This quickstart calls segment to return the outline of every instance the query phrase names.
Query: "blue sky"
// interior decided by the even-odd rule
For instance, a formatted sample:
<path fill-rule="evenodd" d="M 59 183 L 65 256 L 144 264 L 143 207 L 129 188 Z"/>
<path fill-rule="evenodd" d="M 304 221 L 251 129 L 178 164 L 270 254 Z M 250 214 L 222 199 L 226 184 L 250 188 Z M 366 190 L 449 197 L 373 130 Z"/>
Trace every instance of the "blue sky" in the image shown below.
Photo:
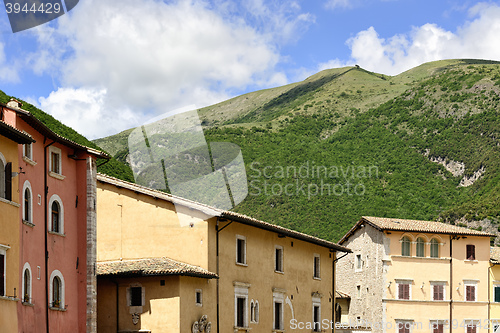
<path fill-rule="evenodd" d="M 294 0 L 289 1 L 263 0 L 164 1 L 158 0 L 80 0 L 79 4 L 67 14 L 51 22 L 35 28 L 13 34 L 10 29 L 6 13 L 2 11 L 0 19 L 0 89 L 7 93 L 29 101 L 91 139 L 106 136 L 143 123 L 148 119 L 173 110 L 192 105 L 203 107 L 248 92 L 298 81 L 323 69 L 357 64 L 368 70 L 393 75 L 428 61 L 452 58 L 475 58 L 500 60 L 500 1 L 410 0 Z"/>

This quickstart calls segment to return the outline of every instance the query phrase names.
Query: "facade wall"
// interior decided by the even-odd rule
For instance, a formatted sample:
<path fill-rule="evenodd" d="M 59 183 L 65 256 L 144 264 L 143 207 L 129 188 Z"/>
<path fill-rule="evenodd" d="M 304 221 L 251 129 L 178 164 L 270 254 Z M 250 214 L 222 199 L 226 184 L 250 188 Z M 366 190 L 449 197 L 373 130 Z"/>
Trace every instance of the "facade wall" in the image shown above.
<path fill-rule="evenodd" d="M 206 216 L 200 215 L 199 221 L 192 226 L 181 224 L 176 214 L 175 207 L 172 203 L 160 200 L 106 183 L 98 182 L 97 197 L 97 212 L 98 216 L 97 233 L 97 257 L 98 261 L 166 256 L 175 260 L 188 263 L 208 269 L 208 236 Z"/>
<path fill-rule="evenodd" d="M 19 280 L 19 219 L 20 209 L 18 193 L 19 185 L 19 176 L 12 178 L 12 200 L 5 200 L 2 193 L 0 200 L 0 252 L 5 255 L 5 297 L 0 295 L 0 327 L 7 332 L 17 332 L 18 328 L 17 313 L 17 304 L 20 297 Z M 12 171 L 19 171 L 17 156 L 18 144 L 0 135 L 0 159 L 4 162 L 12 162 Z M 5 173 L 2 168 L 0 172 Z"/>
<path fill-rule="evenodd" d="M 354 251 L 341 259 L 337 262 L 336 289 L 340 291 L 348 294 L 351 298 L 349 309 L 349 314 L 346 322 L 355 323 L 359 317 L 362 321 L 373 322 L 381 321 L 383 317 L 382 304 L 382 300 L 384 296 L 384 289 L 381 287 L 386 283 L 386 279 L 387 268 L 385 258 L 386 260 L 388 249 L 388 243 L 385 235 L 367 224 L 366 226 L 356 231 L 343 245 Z M 361 255 L 361 268 L 359 269 L 357 265 L 357 256 Z"/>
<path fill-rule="evenodd" d="M 500 265 L 494 264 L 490 264 L 489 270 L 490 278 L 489 276 L 490 286 L 490 296 L 489 294 L 490 300 L 490 316 L 491 320 L 498 321 L 496 322 L 500 323 L 500 302 L 495 302 L 495 286 L 500 286 Z M 489 332 L 493 333 L 493 329 Z"/>
<path fill-rule="evenodd" d="M 280 238 L 278 234 L 238 223 L 233 222 L 219 233 L 219 243 L 220 309 L 220 332 L 228 332 L 235 329 L 235 300 L 237 289 L 247 289 L 248 296 L 246 311 L 247 327 L 254 331 L 273 331 L 273 313 L 274 299 L 281 299 L 283 303 L 283 330 L 293 330 L 293 318 L 297 323 L 311 324 L 313 320 L 313 298 L 318 299 L 321 311 L 321 320 L 332 321 L 332 312 L 334 304 L 332 282 L 334 253 L 329 252 L 329 249 L 295 239 L 286 237 Z M 236 241 L 238 235 L 246 238 L 246 265 L 236 264 Z M 275 272 L 275 246 L 283 247 L 283 273 Z M 259 322 L 250 322 L 250 307 L 252 299 L 259 302 Z M 320 279 L 313 278 L 313 266 L 315 254 L 319 255 L 321 264 Z M 211 253 L 216 253 L 215 243 L 211 243 Z M 233 331 L 243 332 L 247 329 L 237 329 Z M 216 232 L 212 226 L 209 230 Z M 215 254 L 210 258 L 216 258 Z"/>

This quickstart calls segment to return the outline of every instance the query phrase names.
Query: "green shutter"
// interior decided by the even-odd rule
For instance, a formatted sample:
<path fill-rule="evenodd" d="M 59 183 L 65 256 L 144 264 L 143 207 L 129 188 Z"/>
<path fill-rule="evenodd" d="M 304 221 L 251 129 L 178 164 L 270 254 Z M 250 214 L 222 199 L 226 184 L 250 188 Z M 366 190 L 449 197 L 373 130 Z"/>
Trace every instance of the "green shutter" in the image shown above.
<path fill-rule="evenodd" d="M 494 301 L 496 302 L 500 302 L 500 286 L 495 286 L 494 289 L 495 294 L 494 295 Z"/>

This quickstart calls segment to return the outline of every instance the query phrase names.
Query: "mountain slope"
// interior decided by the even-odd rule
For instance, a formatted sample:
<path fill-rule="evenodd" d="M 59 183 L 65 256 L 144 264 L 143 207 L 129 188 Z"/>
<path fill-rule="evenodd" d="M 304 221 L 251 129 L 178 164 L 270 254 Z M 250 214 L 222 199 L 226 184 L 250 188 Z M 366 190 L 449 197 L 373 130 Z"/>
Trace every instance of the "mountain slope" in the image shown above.
<path fill-rule="evenodd" d="M 369 72 L 356 66 L 323 71 L 299 83 L 247 94 L 198 111 L 204 123 L 207 142 L 233 142 L 241 147 L 247 171 L 249 194 L 235 210 L 249 215 L 331 240 L 338 240 L 361 215 L 423 219 L 442 219 L 449 222 L 497 232 L 500 215 L 500 117 L 498 111 L 500 100 L 500 66 L 498 62 L 479 60 L 446 60 L 422 65 L 393 77 Z M 98 144 L 114 152 L 116 157 L 123 161 L 127 158 L 127 131 L 118 135 L 97 140 Z"/>

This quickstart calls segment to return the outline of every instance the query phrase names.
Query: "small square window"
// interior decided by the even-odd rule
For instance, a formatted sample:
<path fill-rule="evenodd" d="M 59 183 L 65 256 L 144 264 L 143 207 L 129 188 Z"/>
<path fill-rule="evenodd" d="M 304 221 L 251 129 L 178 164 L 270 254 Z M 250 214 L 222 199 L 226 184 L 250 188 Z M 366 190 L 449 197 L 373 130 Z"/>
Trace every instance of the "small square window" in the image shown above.
<path fill-rule="evenodd" d="M 362 270 L 363 263 L 362 259 L 362 255 L 361 254 L 357 254 L 355 258 L 355 272 L 363 271 Z"/>
<path fill-rule="evenodd" d="M 196 305 L 198 306 L 202 306 L 202 290 L 199 289 L 195 291 L 195 295 Z"/>
<path fill-rule="evenodd" d="M 476 259 L 475 254 L 475 245 L 467 245 L 466 248 L 466 259 L 469 260 L 474 260 Z"/>
<path fill-rule="evenodd" d="M 165 286 L 165 280 L 160 280 L 160 286 Z"/>
<path fill-rule="evenodd" d="M 314 256 L 314 260 L 313 277 L 317 279 L 318 279 L 321 277 L 320 272 L 320 256 L 319 254 L 315 254 Z"/>
<path fill-rule="evenodd" d="M 275 246 L 275 271 L 278 272 L 282 273 L 284 271 L 283 264 L 283 247 L 279 246 Z"/>
<path fill-rule="evenodd" d="M 246 263 L 246 238 L 243 236 L 237 235 L 236 238 L 236 263 L 245 265 Z"/>

